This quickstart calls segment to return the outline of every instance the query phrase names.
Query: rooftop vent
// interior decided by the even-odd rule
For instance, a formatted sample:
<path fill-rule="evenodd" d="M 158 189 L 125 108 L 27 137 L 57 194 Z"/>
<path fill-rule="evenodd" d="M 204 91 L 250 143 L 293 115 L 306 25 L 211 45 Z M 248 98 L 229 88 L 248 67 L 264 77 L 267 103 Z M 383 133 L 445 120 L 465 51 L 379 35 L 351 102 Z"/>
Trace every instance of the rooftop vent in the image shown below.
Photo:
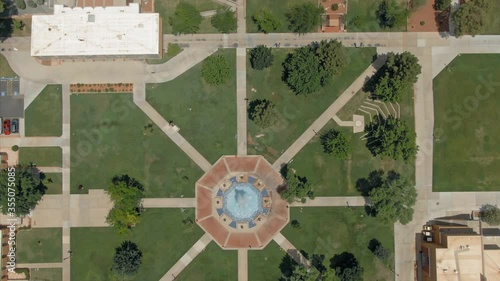
<path fill-rule="evenodd" d="M 95 22 L 95 15 L 93 14 L 89 14 L 88 17 L 88 22 Z"/>

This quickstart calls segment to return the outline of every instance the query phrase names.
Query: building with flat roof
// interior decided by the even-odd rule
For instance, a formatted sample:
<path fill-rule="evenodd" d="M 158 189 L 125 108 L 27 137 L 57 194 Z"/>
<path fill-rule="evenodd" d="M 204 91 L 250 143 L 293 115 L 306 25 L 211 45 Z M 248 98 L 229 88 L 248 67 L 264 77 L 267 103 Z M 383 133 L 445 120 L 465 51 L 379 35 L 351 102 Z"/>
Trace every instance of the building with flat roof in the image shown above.
<path fill-rule="evenodd" d="M 479 281 L 500 280 L 500 247 L 485 247 L 484 236 L 480 234 L 480 227 L 476 229 L 465 225 L 434 225 L 428 227 L 424 234 L 430 236 L 421 244 L 422 281 Z"/>
<path fill-rule="evenodd" d="M 128 6 L 92 7 L 77 7 L 71 8 L 60 5 L 54 5 L 54 15 L 32 15 L 31 55 L 41 59 L 61 59 L 97 57 L 102 58 L 108 57 L 129 58 L 159 58 L 162 53 L 162 41 L 161 19 L 157 13 L 140 13 L 139 3 L 132 3 Z"/>

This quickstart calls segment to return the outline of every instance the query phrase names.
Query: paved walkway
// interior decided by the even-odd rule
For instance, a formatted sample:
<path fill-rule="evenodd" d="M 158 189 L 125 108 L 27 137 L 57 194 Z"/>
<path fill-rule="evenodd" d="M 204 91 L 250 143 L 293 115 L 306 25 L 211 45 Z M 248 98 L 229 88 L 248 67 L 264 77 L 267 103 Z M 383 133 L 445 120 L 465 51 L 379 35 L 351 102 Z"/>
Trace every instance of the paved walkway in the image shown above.
<path fill-rule="evenodd" d="M 71 208 L 70 181 L 70 174 L 71 170 L 70 163 L 71 163 L 70 156 L 70 107 L 70 95 L 69 84 L 62 84 L 62 125 L 63 127 L 61 140 L 62 150 L 62 196 L 62 217 L 63 221 L 62 238 L 63 239 L 62 252 L 63 257 L 67 256 L 70 250 L 70 229 L 72 225 L 71 216 L 72 212 L 80 213 L 80 208 Z M 63 260 L 63 281 L 70 281 L 70 259 Z"/>
<path fill-rule="evenodd" d="M 385 57 L 380 57 L 371 65 L 347 88 L 330 106 L 327 110 L 316 119 L 313 123 L 273 164 L 274 169 L 279 170 L 283 165 L 287 163 L 311 140 L 336 114 L 363 86 L 367 78 L 372 76 L 383 64 L 385 61 Z"/>
<path fill-rule="evenodd" d="M 246 53 L 247 53 L 245 48 L 237 48 L 237 96 L 236 100 L 237 112 L 237 155 L 247 155 L 247 106 L 248 102 L 246 96 L 247 87 L 246 84 Z"/>
<path fill-rule="evenodd" d="M 144 208 L 194 208 L 196 203 L 196 198 L 145 198 L 143 199 L 142 200 L 142 204 Z"/>
<path fill-rule="evenodd" d="M 167 122 L 145 99 L 145 83 L 135 83 L 133 92 L 134 98 L 134 102 L 156 125 L 176 144 L 204 171 L 208 171 L 212 165 L 186 140 L 176 131 L 176 129 Z"/>
<path fill-rule="evenodd" d="M 17 269 L 18 268 L 28 268 L 32 269 L 41 268 L 60 268 L 62 267 L 62 263 L 20 263 L 16 264 Z"/>
<path fill-rule="evenodd" d="M 302 255 L 299 250 L 280 233 L 279 233 L 274 236 L 273 240 L 289 255 L 298 263 L 300 263 L 308 267 L 311 267 L 311 262 Z"/>
<path fill-rule="evenodd" d="M 45 173 L 61 173 L 62 171 L 62 167 L 49 167 L 37 166 L 36 168 L 42 172 Z"/>
<path fill-rule="evenodd" d="M 24 97 L 24 109 L 27 109 L 29 106 L 35 99 L 46 86 L 46 84 L 42 84 L 33 82 L 25 79 L 21 77 L 20 80 L 20 94 L 25 96 Z"/>
<path fill-rule="evenodd" d="M 248 249 L 239 249 L 238 252 L 238 281 L 248 281 Z"/>
<path fill-rule="evenodd" d="M 292 203 L 290 207 L 330 207 L 339 206 L 344 207 L 353 206 L 366 206 L 369 202 L 369 198 L 360 196 L 352 196 L 348 197 L 317 197 L 313 200 L 307 199 L 306 203 L 296 202 Z"/>
<path fill-rule="evenodd" d="M 205 233 L 183 256 L 179 259 L 173 267 L 169 269 L 167 273 L 159 281 L 171 281 L 175 280 L 180 273 L 199 253 L 203 252 L 206 247 L 212 240 L 209 234 Z M 216 269 L 211 269 L 214 270 Z"/>

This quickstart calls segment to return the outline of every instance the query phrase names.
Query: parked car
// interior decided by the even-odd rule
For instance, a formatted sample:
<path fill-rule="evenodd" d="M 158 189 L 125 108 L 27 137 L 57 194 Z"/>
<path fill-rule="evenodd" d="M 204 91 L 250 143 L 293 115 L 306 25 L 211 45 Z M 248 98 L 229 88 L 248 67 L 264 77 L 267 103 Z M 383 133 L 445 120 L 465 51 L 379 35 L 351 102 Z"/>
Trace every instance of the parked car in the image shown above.
<path fill-rule="evenodd" d="M 3 121 L 3 130 L 5 135 L 10 135 L 11 121 L 8 119 L 7 119 Z"/>
<path fill-rule="evenodd" d="M 11 128 L 12 133 L 18 133 L 19 131 L 19 119 L 15 118 L 17 119 L 12 119 Z"/>

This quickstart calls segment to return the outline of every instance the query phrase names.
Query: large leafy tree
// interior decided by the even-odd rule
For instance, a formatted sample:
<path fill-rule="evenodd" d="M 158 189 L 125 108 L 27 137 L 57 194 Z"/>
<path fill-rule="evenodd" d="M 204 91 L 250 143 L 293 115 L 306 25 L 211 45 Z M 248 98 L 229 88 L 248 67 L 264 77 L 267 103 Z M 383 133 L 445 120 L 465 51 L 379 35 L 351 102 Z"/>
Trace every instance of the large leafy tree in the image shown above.
<path fill-rule="evenodd" d="M 217 85 L 224 84 L 230 76 L 229 69 L 229 64 L 224 56 L 220 55 L 214 55 L 209 57 L 203 61 L 202 66 L 201 72 L 204 79 L 207 83 L 213 85 Z"/>
<path fill-rule="evenodd" d="M 352 146 L 345 135 L 342 132 L 331 129 L 321 135 L 320 142 L 323 147 L 324 152 L 333 156 L 339 159 L 347 159 L 352 151 Z"/>
<path fill-rule="evenodd" d="M 260 9 L 252 15 L 253 22 L 254 21 L 258 26 L 259 31 L 260 31 L 264 33 L 269 33 L 274 31 L 281 26 L 279 19 L 267 10 L 265 9 Z"/>
<path fill-rule="evenodd" d="M 258 46 L 250 50 L 250 60 L 252 68 L 259 70 L 270 67 L 272 65 L 274 58 L 271 48 L 269 48 L 263 45 L 258 45 Z"/>
<path fill-rule="evenodd" d="M 401 6 L 394 0 L 384 0 L 380 3 L 376 13 L 377 19 L 380 27 L 386 29 L 400 28 L 406 25 L 407 18 L 409 15 L 409 11 L 405 8 Z"/>
<path fill-rule="evenodd" d="M 371 91 L 374 98 L 389 102 L 401 102 L 403 95 L 409 93 L 409 90 L 413 88 L 413 84 L 417 82 L 418 76 L 421 72 L 421 67 L 418 62 L 418 58 L 410 52 L 405 52 L 396 54 L 392 52 L 387 54 L 387 61 L 372 79 L 367 87 L 368 91 Z"/>
<path fill-rule="evenodd" d="M 402 224 L 407 224 L 413 219 L 413 208 L 416 202 L 417 192 L 414 184 L 394 172 L 389 172 L 386 178 L 379 187 L 372 189 L 369 194 L 371 203 L 371 207 L 375 216 L 382 222 L 391 224 L 398 221 Z"/>
<path fill-rule="evenodd" d="M 375 156 L 379 155 L 389 157 L 395 159 L 403 159 L 405 162 L 415 158 L 418 148 L 416 144 L 416 133 L 409 127 L 405 121 L 395 118 L 390 114 L 388 118 L 384 118 L 379 115 L 377 115 L 373 122 L 368 125 L 366 129 L 369 133 L 367 135 L 367 146 L 371 153 Z"/>
<path fill-rule="evenodd" d="M 192 34 L 198 32 L 201 23 L 203 19 L 199 12 L 194 5 L 183 1 L 177 5 L 174 15 L 169 18 L 170 24 L 174 33 Z"/>
<path fill-rule="evenodd" d="M 224 9 L 220 9 L 216 11 L 218 12 L 211 18 L 211 24 L 217 29 L 221 32 L 226 33 L 228 33 L 236 30 L 237 26 L 237 20 L 233 12 L 228 8 Z"/>
<path fill-rule="evenodd" d="M 30 165 L 19 165 L 15 166 L 12 166 L 6 169 L 0 170 L 0 207 L 3 214 L 16 216 L 17 217 L 23 217 L 30 213 L 35 207 L 44 195 L 47 188 L 44 184 L 38 177 L 40 173 L 38 169 Z"/>
<path fill-rule="evenodd" d="M 482 206 L 482 211 L 481 220 L 487 223 L 492 226 L 500 225 L 500 209 L 496 206 L 490 204 L 486 204 Z"/>
<path fill-rule="evenodd" d="M 455 36 L 461 36 L 467 34 L 474 36 L 482 32 L 485 23 L 487 19 L 486 15 L 487 11 L 490 7 L 489 0 L 471 0 L 462 4 L 459 9 L 452 14 L 452 18 L 455 24 Z"/>
<path fill-rule="evenodd" d="M 284 175 L 286 180 L 285 185 L 280 187 L 280 193 L 281 197 L 291 203 L 298 200 L 302 202 L 305 202 L 307 198 L 314 199 L 314 193 L 311 185 L 307 178 L 298 176 L 294 171 L 285 166 L 282 171 Z"/>
<path fill-rule="evenodd" d="M 261 128 L 266 128 L 274 124 L 277 120 L 277 116 L 275 106 L 271 101 L 264 99 L 257 99 L 249 102 L 249 111 L 248 109 L 249 119 L 251 120 L 258 126 Z"/>
<path fill-rule="evenodd" d="M 289 87 L 298 95 L 306 95 L 312 93 L 321 89 L 324 78 L 326 74 L 320 66 L 320 60 L 316 55 L 313 48 L 308 46 L 297 49 L 294 53 L 290 54 L 283 64 L 284 68 L 284 78 Z"/>
<path fill-rule="evenodd" d="M 301 264 L 298 264 L 300 265 L 295 266 L 292 272 L 292 275 L 288 277 L 283 276 L 281 280 L 290 281 L 316 281 L 321 280 L 323 279 L 318 279 L 319 275 L 318 271 L 313 268 L 308 268 Z"/>
<path fill-rule="evenodd" d="M 346 49 L 341 42 L 336 39 L 334 40 L 323 40 L 316 44 L 316 47 L 315 51 L 320 61 L 322 68 L 326 71 L 334 75 L 338 74 L 344 69 L 347 64 L 348 58 Z"/>
<path fill-rule="evenodd" d="M 142 252 L 138 248 L 136 244 L 130 241 L 123 241 L 120 246 L 115 249 L 115 253 L 111 270 L 116 275 L 122 279 L 128 279 L 136 275 L 139 269 L 142 262 Z"/>
<path fill-rule="evenodd" d="M 292 6 L 286 15 L 288 19 L 289 23 L 289 27 L 291 31 L 301 34 L 316 31 L 322 23 L 322 15 L 324 12 L 323 8 L 316 5 L 311 2 L 308 2 L 303 4 L 299 4 Z"/>
<path fill-rule="evenodd" d="M 119 176 L 115 176 L 107 192 L 115 206 L 111 209 L 106 218 L 107 222 L 116 229 L 119 234 L 125 234 L 130 227 L 136 224 L 140 221 L 139 216 L 139 206 L 140 202 L 143 197 L 144 188 L 142 184 L 133 178 L 131 178 L 127 175 L 123 175 Z"/>
<path fill-rule="evenodd" d="M 352 253 L 348 252 L 344 252 L 336 255 L 330 260 L 330 267 L 335 270 L 335 273 L 341 281 L 362 281 L 363 277 L 364 269 L 360 265 L 358 261 Z"/>

